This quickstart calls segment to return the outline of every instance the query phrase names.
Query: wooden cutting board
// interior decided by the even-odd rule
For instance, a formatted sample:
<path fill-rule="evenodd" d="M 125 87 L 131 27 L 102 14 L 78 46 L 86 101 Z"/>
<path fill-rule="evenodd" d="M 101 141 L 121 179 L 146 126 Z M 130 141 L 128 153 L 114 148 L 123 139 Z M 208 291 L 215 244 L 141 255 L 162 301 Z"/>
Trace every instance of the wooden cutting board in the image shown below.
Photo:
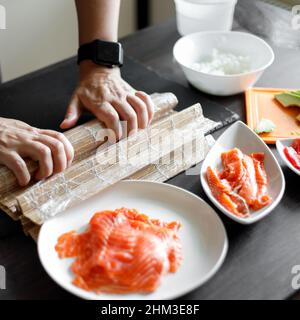
<path fill-rule="evenodd" d="M 294 107 L 284 108 L 274 97 L 274 95 L 281 92 L 294 89 L 264 88 L 252 88 L 246 91 L 246 105 L 247 123 L 250 128 L 254 130 L 261 119 L 270 119 L 276 124 L 276 128 L 273 132 L 261 134 L 261 138 L 268 144 L 272 144 L 276 143 L 276 140 L 280 138 L 291 138 L 300 137 L 300 122 L 295 119 L 300 112 L 300 108 Z"/>

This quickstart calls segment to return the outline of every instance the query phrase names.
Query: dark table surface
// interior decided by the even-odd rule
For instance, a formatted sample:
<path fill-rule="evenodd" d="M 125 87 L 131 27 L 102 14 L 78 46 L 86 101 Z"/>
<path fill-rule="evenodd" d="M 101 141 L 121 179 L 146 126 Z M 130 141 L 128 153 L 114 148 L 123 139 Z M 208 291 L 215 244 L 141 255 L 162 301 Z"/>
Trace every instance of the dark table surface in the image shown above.
<path fill-rule="evenodd" d="M 229 237 L 229 250 L 225 263 L 215 277 L 202 287 L 183 297 L 185 299 L 287 299 L 296 293 L 291 286 L 292 277 L 291 270 L 294 265 L 300 264 L 300 210 L 299 177 L 283 166 L 284 174 L 287 182 L 286 192 L 280 205 L 264 220 L 251 226 L 238 225 L 220 213 L 220 216 L 224 223 Z M 42 268 L 38 259 L 35 244 L 31 239 L 24 236 L 19 225 L 11 220 L 3 214 L 0 214 L 0 265 L 6 266 L 7 276 L 7 290 L 0 290 L 0 299 L 71 299 L 75 298 L 55 284 L 46 274 Z M 122 41 L 127 54 L 131 57 L 159 73 L 163 76 L 188 87 L 187 83 L 181 71 L 172 58 L 172 47 L 179 36 L 176 31 L 175 21 L 171 21 L 162 25 L 146 29 L 126 38 Z M 273 47 L 276 57 L 275 63 L 269 68 L 258 82 L 256 86 L 271 87 L 299 87 L 300 71 L 298 67 L 300 58 L 299 51 Z M 244 101 L 243 94 L 229 97 L 220 97 L 206 96 L 212 100 L 226 106 L 239 114 L 242 120 L 245 120 Z M 185 188 L 191 191 L 207 200 L 199 184 L 198 177 L 192 177 L 181 174 L 168 182 Z M 221 130 L 215 134 L 216 138 L 224 130 Z M 278 159 L 278 153 L 271 147 Z M 18 80 L 13 85 L 18 87 Z"/>

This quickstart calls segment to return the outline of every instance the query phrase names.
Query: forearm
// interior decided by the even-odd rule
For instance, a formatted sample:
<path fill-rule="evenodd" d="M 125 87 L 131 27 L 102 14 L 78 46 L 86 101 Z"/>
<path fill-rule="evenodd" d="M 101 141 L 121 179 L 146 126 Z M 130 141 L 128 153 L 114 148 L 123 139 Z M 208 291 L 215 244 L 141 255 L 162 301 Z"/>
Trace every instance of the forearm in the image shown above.
<path fill-rule="evenodd" d="M 118 24 L 119 20 L 120 0 L 76 0 L 76 5 L 78 18 L 79 38 L 79 45 L 90 42 L 96 39 L 100 39 L 110 41 L 117 41 L 118 37 Z"/>
<path fill-rule="evenodd" d="M 74 92 L 68 107 L 64 121 L 61 124 L 61 128 L 68 129 L 75 125 L 84 109 L 91 111 L 94 115 L 110 129 L 114 131 L 118 140 L 125 135 L 120 120 L 127 122 L 127 134 L 136 132 L 138 128 L 145 128 L 150 123 L 153 116 L 154 105 L 149 96 L 143 92 L 137 91 L 122 79 L 119 68 L 112 68 L 99 64 L 92 59 L 85 59 L 80 62 L 80 76 L 79 83 Z M 77 9 L 79 32 L 79 44 L 81 45 L 92 42 L 97 39 L 109 41 L 118 41 L 118 26 L 120 6 L 120 0 L 75 0 Z"/>

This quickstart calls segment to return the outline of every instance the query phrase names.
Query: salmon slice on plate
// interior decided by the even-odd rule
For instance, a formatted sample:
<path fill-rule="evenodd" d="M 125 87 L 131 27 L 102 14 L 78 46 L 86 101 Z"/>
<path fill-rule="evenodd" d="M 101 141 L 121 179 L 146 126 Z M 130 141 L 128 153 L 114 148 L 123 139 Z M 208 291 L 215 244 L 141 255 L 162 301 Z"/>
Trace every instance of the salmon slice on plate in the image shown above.
<path fill-rule="evenodd" d="M 152 219 L 134 209 L 121 208 L 113 211 L 104 211 L 96 213 L 90 221 L 87 230 L 80 234 L 70 232 L 60 236 L 55 248 L 60 258 L 76 258 L 70 267 L 75 277 L 72 283 L 85 290 L 100 293 L 131 293 L 135 292 L 148 293 L 155 291 L 159 285 L 163 275 L 176 272 L 180 266 L 183 259 L 181 243 L 177 234 L 181 226 L 177 221 L 166 223 L 156 219 Z"/>

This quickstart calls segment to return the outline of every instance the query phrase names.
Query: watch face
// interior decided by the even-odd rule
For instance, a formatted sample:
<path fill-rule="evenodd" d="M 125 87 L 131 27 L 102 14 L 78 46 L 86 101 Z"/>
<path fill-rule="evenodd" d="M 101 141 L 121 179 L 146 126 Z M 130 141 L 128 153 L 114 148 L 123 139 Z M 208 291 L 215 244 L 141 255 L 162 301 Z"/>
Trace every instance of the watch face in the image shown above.
<path fill-rule="evenodd" d="M 123 63 L 122 54 L 122 49 L 120 44 L 119 43 L 115 43 L 102 41 L 97 41 L 96 52 L 96 62 L 99 63 L 106 63 L 109 65 L 119 65 Z"/>

